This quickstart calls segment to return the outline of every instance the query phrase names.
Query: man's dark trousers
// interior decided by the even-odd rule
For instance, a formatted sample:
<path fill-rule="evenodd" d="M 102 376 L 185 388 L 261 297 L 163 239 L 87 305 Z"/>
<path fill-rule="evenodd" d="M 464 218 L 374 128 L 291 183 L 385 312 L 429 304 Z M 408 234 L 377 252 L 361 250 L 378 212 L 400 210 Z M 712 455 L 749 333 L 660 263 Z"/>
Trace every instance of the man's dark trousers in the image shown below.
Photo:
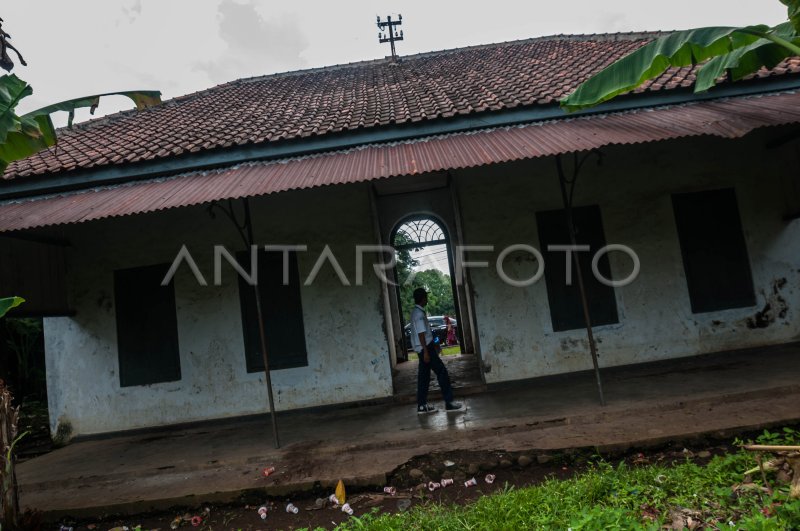
<path fill-rule="evenodd" d="M 453 396 L 449 374 L 444 364 L 438 354 L 438 346 L 432 342 L 427 347 L 430 358 L 430 362 L 426 363 L 423 358 L 424 354 L 419 352 L 418 384 L 417 395 L 418 406 L 426 405 L 430 381 L 430 371 L 433 370 L 436 375 L 445 403 L 448 404 L 453 401 Z"/>

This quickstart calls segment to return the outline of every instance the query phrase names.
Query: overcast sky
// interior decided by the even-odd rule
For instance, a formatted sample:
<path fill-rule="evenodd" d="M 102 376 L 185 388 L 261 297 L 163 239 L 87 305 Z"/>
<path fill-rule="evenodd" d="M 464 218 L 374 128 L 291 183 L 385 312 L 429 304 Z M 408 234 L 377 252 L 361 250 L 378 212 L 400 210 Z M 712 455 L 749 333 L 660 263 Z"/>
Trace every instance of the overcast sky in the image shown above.
<path fill-rule="evenodd" d="M 786 8 L 777 0 L 673 0 L 669 1 L 625 0 L 516 1 L 384 0 L 297 0 L 277 2 L 257 0 L 7 0 L 0 9 L 4 30 L 12 35 L 12 42 L 23 54 L 29 66 L 18 65 L 13 72 L 33 85 L 34 94 L 19 107 L 22 112 L 65 99 L 105 92 L 136 89 L 161 90 L 165 98 L 186 94 L 239 78 L 291 70 L 380 58 L 388 54 L 388 45 L 378 45 L 375 16 L 402 12 L 406 41 L 397 44 L 400 55 L 563 33 L 588 33 L 676 29 L 712 25 L 776 24 L 786 19 Z M 101 103 L 98 114 L 115 111 L 126 106 L 110 99 Z"/>

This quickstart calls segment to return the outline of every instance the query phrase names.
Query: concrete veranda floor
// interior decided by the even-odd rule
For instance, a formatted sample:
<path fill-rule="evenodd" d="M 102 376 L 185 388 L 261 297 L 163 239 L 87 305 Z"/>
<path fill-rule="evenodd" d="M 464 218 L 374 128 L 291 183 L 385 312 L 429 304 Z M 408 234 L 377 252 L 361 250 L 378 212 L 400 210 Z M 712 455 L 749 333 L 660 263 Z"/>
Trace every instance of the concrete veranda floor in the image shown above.
<path fill-rule="evenodd" d="M 347 484 L 382 484 L 386 474 L 415 455 L 452 450 L 549 450 L 591 446 L 603 448 L 641 446 L 673 440 L 800 421 L 800 343 L 745 350 L 603 370 L 606 407 L 600 406 L 593 372 L 544 378 L 499 388 L 463 398 L 467 408 L 464 413 L 418 416 L 412 404 L 392 404 L 319 411 L 289 412 L 278 416 L 282 447 L 274 450 L 268 416 L 166 429 L 77 442 L 48 454 L 17 465 L 21 507 L 38 509 L 50 514 L 94 515 L 111 511 L 134 512 L 171 506 L 234 500 L 243 490 L 260 489 L 275 495 L 344 479 Z M 260 472 L 264 466 L 276 466 L 276 473 L 265 479 Z"/>

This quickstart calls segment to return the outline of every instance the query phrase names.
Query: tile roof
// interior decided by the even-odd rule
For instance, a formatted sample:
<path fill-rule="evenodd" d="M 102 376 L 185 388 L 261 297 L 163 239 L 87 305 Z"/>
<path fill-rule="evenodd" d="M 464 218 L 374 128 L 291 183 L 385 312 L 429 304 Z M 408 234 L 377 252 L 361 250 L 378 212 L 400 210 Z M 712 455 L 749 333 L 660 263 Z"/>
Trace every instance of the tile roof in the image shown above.
<path fill-rule="evenodd" d="M 171 100 L 142 112 L 128 111 L 93 120 L 59 132 L 59 146 L 8 166 L 2 178 L 9 179 L 168 158 L 188 153 L 237 146 L 270 143 L 426 121 L 539 105 L 553 105 L 590 75 L 651 40 L 655 33 L 576 36 L 557 36 L 451 50 L 403 57 L 400 63 L 381 60 L 244 79 Z M 690 86 L 695 79 L 691 68 L 672 69 L 637 91 L 661 91 Z M 759 76 L 800 74 L 800 59 L 791 59 L 770 72 L 759 72 Z"/>

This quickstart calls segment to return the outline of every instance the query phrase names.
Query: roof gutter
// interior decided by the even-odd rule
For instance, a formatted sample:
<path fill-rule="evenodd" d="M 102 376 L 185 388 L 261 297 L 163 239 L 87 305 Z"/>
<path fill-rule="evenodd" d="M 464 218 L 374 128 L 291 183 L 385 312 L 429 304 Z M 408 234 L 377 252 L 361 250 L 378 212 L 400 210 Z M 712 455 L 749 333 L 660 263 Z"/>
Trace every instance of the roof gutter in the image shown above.
<path fill-rule="evenodd" d="M 282 143 L 270 143 L 240 146 L 178 156 L 162 160 L 109 166 L 27 178 L 17 178 L 0 183 L 0 200 L 37 196 L 153 178 L 190 171 L 199 171 L 256 161 L 265 161 L 347 149 L 367 144 L 407 141 L 437 135 L 459 133 L 482 129 L 511 126 L 550 120 L 581 117 L 654 107 L 698 102 L 729 97 L 741 97 L 800 89 L 800 76 L 767 81 L 759 80 L 722 86 L 700 94 L 677 90 L 668 94 L 645 95 L 639 94 L 619 98 L 587 110 L 567 114 L 557 106 L 528 107 L 493 113 L 488 112 L 458 117 L 444 121 L 438 120 L 394 127 L 294 140 Z"/>

